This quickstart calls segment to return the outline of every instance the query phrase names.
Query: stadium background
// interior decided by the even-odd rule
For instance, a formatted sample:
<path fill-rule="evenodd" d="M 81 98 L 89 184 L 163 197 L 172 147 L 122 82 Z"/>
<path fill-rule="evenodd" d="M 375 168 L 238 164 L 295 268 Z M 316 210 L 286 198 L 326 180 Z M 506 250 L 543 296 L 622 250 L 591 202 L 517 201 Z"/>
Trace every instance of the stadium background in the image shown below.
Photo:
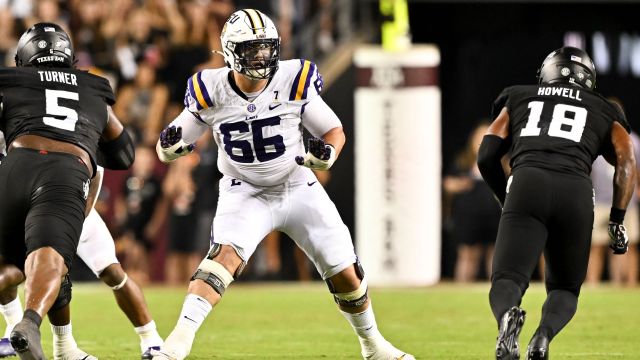
<path fill-rule="evenodd" d="M 78 66 L 109 77 L 121 102 L 138 69 L 153 69 L 170 100 L 159 116 L 160 124 L 143 124 L 142 130 L 156 133 L 179 110 L 187 78 L 203 64 L 220 66 L 221 58 L 210 58 L 209 50 L 215 47 L 213 23 L 222 21 L 237 7 L 255 7 L 279 20 L 289 14 L 291 37 L 285 40 L 285 57 L 303 57 L 317 62 L 327 84 L 323 97 L 342 119 L 349 140 L 326 188 L 351 231 L 355 234 L 354 187 L 354 111 L 355 69 L 350 57 L 359 44 L 380 44 L 380 16 L 378 0 L 66 0 L 0 0 L 0 60 L 12 67 L 17 37 L 32 22 L 46 20 L 67 24 L 78 50 Z M 408 12 L 413 43 L 438 45 L 441 55 L 439 78 L 442 94 L 442 168 L 431 169 L 444 176 L 479 120 L 489 117 L 490 105 L 502 88 L 511 84 L 535 82 L 535 71 L 548 52 L 567 43 L 582 43 L 593 56 L 597 49 L 598 88 L 604 95 L 620 97 L 632 125 L 636 125 L 640 107 L 637 97 L 640 73 L 639 4 L 635 1 L 453 1 L 410 0 Z M 201 329 L 192 353 L 194 359 L 225 358 L 357 358 L 357 345 L 347 325 L 342 323 L 322 282 L 301 285 L 235 285 L 213 316 Z M 486 359 L 491 355 L 496 330 L 486 300 L 488 285 L 445 285 L 426 288 L 372 289 L 379 322 L 385 335 L 420 358 L 447 359 Z M 637 343 L 638 311 L 633 311 L 640 298 L 639 290 L 606 287 L 584 289 L 577 317 L 554 345 L 554 354 L 563 358 L 600 359 L 640 359 Z M 124 315 L 118 310 L 108 288 L 99 284 L 74 287 L 74 327 L 80 347 L 105 359 L 135 358 L 139 356 L 135 337 Z M 162 336 L 168 334 L 180 309 L 186 281 L 178 287 L 164 287 L 169 227 L 165 222 L 153 241 L 149 274 L 153 283 L 145 287 L 146 297 Z M 115 218 L 114 202 L 130 172 L 108 172 L 100 207 L 116 238 L 122 233 Z M 534 284 L 522 305 L 531 312 L 522 339 L 531 335 L 545 290 Z M 443 228 L 443 280 L 452 279 L 456 245 Z M 282 246 L 283 270 L 275 280 L 296 279 L 292 250 Z M 73 273 L 75 280 L 95 281 L 94 276 L 77 260 Z M 169 168 L 155 162 L 153 171 L 163 181 Z M 43 330 L 44 350 L 51 350 L 51 336 Z M 152 23 L 154 36 L 137 38 Z M 119 247 L 126 269 L 128 247 Z M 184 27 L 177 36 L 171 26 Z M 144 144 L 144 131 L 137 134 Z M 184 22 L 176 25 L 176 17 Z"/>
<path fill-rule="evenodd" d="M 138 143 L 152 143 L 154 134 L 179 110 L 187 77 L 205 66 L 221 66 L 222 57 L 210 55 L 209 50 L 218 46 L 214 35 L 228 14 L 238 7 L 255 7 L 271 15 L 279 26 L 290 28 L 290 33 L 283 32 L 283 56 L 308 58 L 318 63 L 327 83 L 323 96 L 342 120 L 349 140 L 326 188 L 350 229 L 354 234 L 354 111 L 355 69 L 348 56 L 359 44 L 380 43 L 380 23 L 386 19 L 380 14 L 378 1 L 320 0 L 313 1 L 285 0 L 260 1 L 200 0 L 175 1 L 171 0 L 66 1 L 48 0 L 16 1 L 0 1 L 2 12 L 0 50 L 6 65 L 12 65 L 13 47 L 18 36 L 30 22 L 46 20 L 60 22 L 71 31 L 76 47 L 79 67 L 89 69 L 110 79 L 119 98 L 124 88 L 133 83 L 138 70 L 150 68 L 168 93 L 164 110 L 152 124 L 130 122 L 130 129 L 137 127 Z M 565 44 L 578 44 L 593 53 L 598 69 L 598 88 L 603 94 L 620 98 L 633 125 L 640 109 L 636 97 L 640 65 L 640 43 L 637 18 L 638 3 L 631 1 L 585 2 L 507 1 L 408 1 L 412 42 L 436 44 L 441 51 L 440 82 L 442 93 L 442 169 L 432 169 L 444 173 L 464 146 L 471 131 L 478 121 L 488 118 L 491 103 L 502 88 L 511 84 L 534 82 L 537 67 L 548 52 Z M 120 231 L 114 220 L 114 200 L 121 191 L 127 172 L 107 172 L 103 195 L 106 205 L 103 214 L 116 236 Z M 165 224 L 153 239 L 150 274 L 151 280 L 162 281 L 168 229 Z M 442 275 L 445 279 L 452 276 L 455 248 L 444 232 Z M 79 265 L 73 272 L 76 279 L 94 279 Z M 156 163 L 154 172 L 162 179 L 168 168 Z M 281 279 L 293 278 L 285 273 Z M 175 25 L 178 16 L 183 23 Z"/>

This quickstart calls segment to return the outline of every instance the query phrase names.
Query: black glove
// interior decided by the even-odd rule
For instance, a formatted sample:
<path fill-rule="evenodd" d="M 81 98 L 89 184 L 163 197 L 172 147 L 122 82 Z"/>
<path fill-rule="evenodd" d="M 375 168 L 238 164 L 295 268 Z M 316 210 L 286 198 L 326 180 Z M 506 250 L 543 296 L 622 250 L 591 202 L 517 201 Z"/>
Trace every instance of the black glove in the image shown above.
<path fill-rule="evenodd" d="M 629 243 L 628 238 L 625 227 L 623 224 L 610 221 L 608 225 L 608 233 L 610 238 L 610 242 L 609 246 L 613 251 L 614 254 L 619 255 L 624 254 L 628 251 L 628 247 Z"/>
<path fill-rule="evenodd" d="M 161 131 L 159 138 L 159 143 L 160 147 L 156 146 L 157 153 L 161 161 L 166 163 L 174 160 L 181 156 L 191 153 L 195 148 L 195 144 L 187 144 L 182 138 L 182 127 L 176 127 L 172 125 Z"/>
<path fill-rule="evenodd" d="M 325 144 L 324 139 L 314 138 L 310 138 L 308 141 L 308 148 L 305 156 L 296 156 L 295 160 L 298 165 L 309 167 L 309 168 L 319 170 L 327 170 L 334 164 L 336 157 L 335 150 L 331 144 Z"/>
<path fill-rule="evenodd" d="M 166 149 L 178 143 L 182 138 L 182 128 L 180 127 L 170 126 L 161 131 L 160 136 L 160 142 L 162 147 Z M 192 151 L 196 144 L 189 144 L 187 148 L 188 151 Z"/>

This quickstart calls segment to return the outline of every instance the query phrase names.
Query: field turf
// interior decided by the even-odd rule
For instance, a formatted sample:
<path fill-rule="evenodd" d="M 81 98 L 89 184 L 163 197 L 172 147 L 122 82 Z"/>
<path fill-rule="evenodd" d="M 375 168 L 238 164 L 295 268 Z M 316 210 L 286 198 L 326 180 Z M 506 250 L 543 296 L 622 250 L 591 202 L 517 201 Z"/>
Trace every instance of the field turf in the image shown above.
<path fill-rule="evenodd" d="M 260 285 L 234 284 L 200 329 L 189 359 L 359 359 L 359 347 L 353 332 L 337 309 L 322 283 Z M 414 354 L 417 359 L 492 359 L 497 330 L 487 302 L 488 284 L 464 286 L 445 284 L 427 288 L 371 289 L 375 312 L 381 332 L 398 347 Z M 552 359 L 640 359 L 640 311 L 640 289 L 624 289 L 608 287 L 588 288 L 583 289 L 577 315 L 551 345 Z M 108 287 L 97 284 L 75 284 L 72 305 L 74 335 L 80 347 L 102 359 L 139 359 L 138 337 L 125 317 L 119 310 Z M 186 288 L 151 287 L 143 289 L 161 335 L 165 337 L 173 327 L 180 310 Z M 536 326 L 544 296 L 544 288 L 534 284 L 523 301 L 523 307 L 528 313 L 521 339 L 524 348 Z M 51 357 L 51 335 L 46 320 L 43 324 L 43 343 L 47 355 Z"/>

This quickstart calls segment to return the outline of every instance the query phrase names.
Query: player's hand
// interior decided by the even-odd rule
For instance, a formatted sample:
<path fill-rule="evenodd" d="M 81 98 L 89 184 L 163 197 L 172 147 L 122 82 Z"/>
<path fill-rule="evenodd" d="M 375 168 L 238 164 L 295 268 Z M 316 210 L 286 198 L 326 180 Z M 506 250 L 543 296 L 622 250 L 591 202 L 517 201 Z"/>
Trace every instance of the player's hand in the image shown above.
<path fill-rule="evenodd" d="M 182 138 L 182 128 L 180 127 L 170 126 L 161 131 L 158 143 L 156 150 L 161 161 L 165 162 L 169 162 L 194 151 L 195 148 L 195 144 L 187 144 Z"/>
<path fill-rule="evenodd" d="M 316 170 L 327 170 L 334 164 L 336 157 L 336 152 L 332 145 L 326 144 L 325 145 L 324 140 L 316 138 L 310 138 L 308 141 L 308 148 L 307 153 L 303 156 L 296 156 L 295 160 L 298 165 L 304 166 Z"/>
<path fill-rule="evenodd" d="M 629 241 L 625 226 L 622 224 L 610 221 L 608 225 L 608 233 L 610 238 L 610 242 L 609 246 L 613 251 L 613 253 L 618 255 L 625 254 L 628 249 L 628 245 Z"/>

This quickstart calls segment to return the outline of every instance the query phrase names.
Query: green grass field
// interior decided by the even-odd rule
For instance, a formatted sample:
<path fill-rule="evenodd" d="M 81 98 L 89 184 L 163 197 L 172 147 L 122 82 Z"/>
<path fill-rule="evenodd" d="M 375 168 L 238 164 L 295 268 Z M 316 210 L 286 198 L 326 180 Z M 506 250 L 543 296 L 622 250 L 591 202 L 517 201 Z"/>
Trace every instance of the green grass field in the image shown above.
<path fill-rule="evenodd" d="M 235 284 L 225 295 L 221 304 L 215 308 L 199 332 L 189 359 L 359 359 L 359 345 L 351 329 L 337 309 L 322 283 L 293 284 L 257 285 Z M 488 283 L 470 286 L 442 285 L 427 288 L 405 289 L 371 289 L 374 307 L 382 333 L 398 347 L 412 353 L 419 359 L 492 359 L 496 329 L 487 301 Z M 640 359 L 640 311 L 640 289 L 603 288 L 584 288 L 578 311 L 574 319 L 555 340 L 551 348 L 553 359 Z M 103 359 L 139 359 L 138 338 L 125 317 L 119 310 L 109 289 L 101 285 L 75 285 L 72 305 L 74 334 L 81 348 Z M 145 294 L 161 335 L 165 337 L 174 326 L 186 289 L 152 287 L 145 289 Z M 524 347 L 535 329 L 544 297 L 544 289 L 535 284 L 526 295 L 523 307 L 529 312 L 521 338 Z M 47 354 L 51 356 L 51 335 L 47 321 L 43 325 L 43 343 Z"/>

